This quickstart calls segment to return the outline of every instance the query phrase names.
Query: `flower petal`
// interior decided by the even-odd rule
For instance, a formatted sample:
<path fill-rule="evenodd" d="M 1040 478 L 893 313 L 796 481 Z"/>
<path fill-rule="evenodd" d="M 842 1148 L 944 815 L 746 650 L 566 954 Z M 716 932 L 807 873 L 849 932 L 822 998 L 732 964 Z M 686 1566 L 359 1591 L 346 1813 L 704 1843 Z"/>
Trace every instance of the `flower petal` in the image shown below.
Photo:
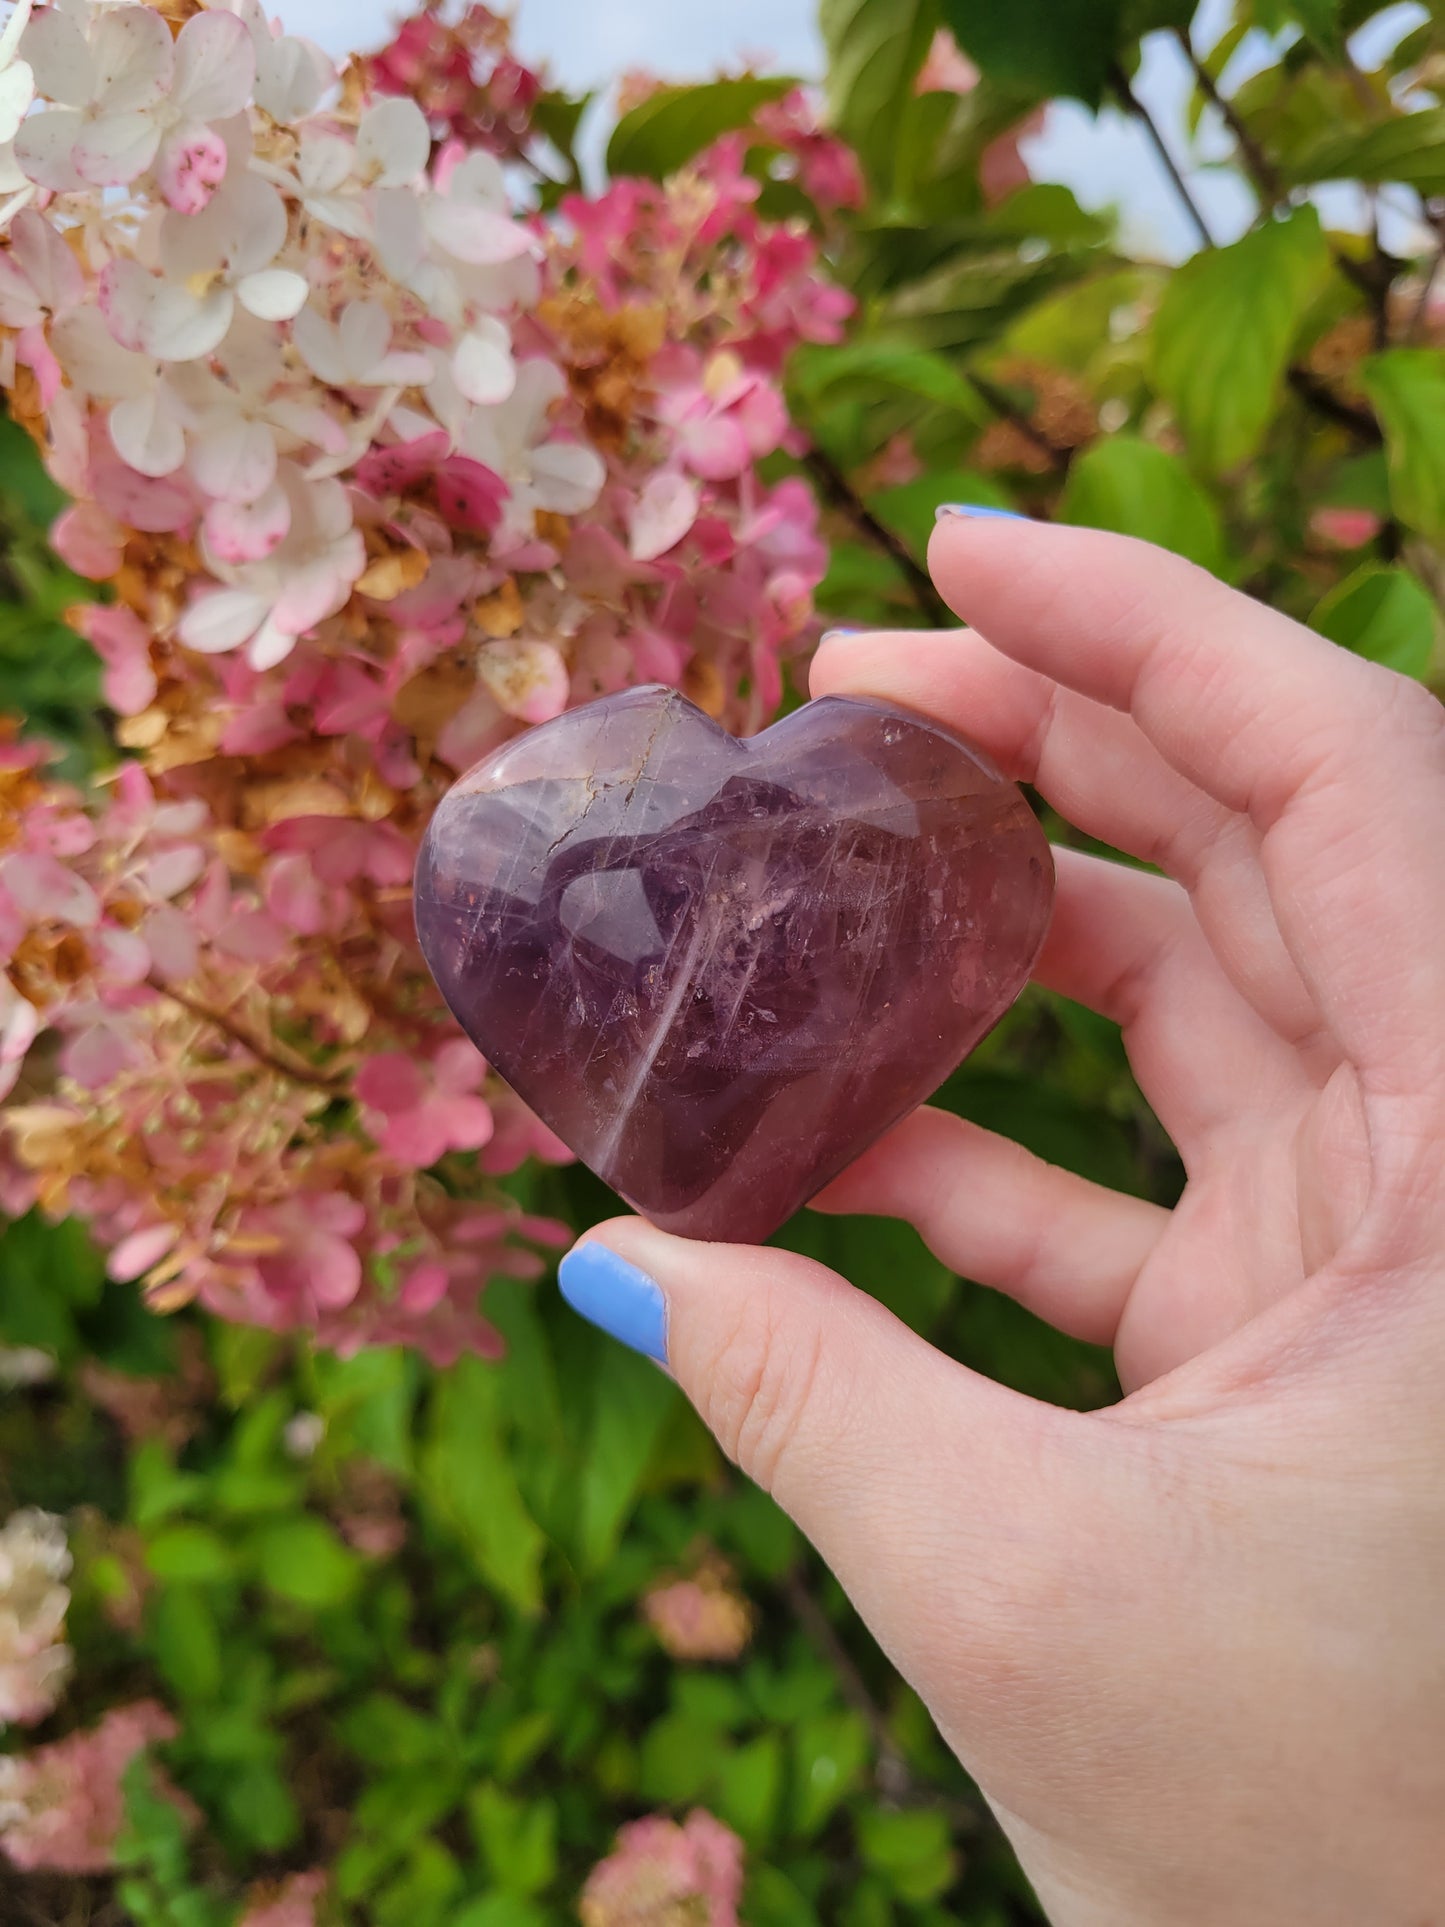
<path fill-rule="evenodd" d="M 184 215 L 195 215 L 206 206 L 225 177 L 228 161 L 228 151 L 222 138 L 212 129 L 198 123 L 192 123 L 176 130 L 164 140 L 160 149 L 157 176 L 163 198 L 172 209 Z"/>
<path fill-rule="evenodd" d="M 160 131 L 154 119 L 141 111 L 109 116 L 91 123 L 77 139 L 73 151 L 74 166 L 84 180 L 96 186 L 122 185 L 132 182 L 152 164 L 159 146 Z"/>
<path fill-rule="evenodd" d="M 386 309 L 379 302 L 355 300 L 347 304 L 340 317 L 338 333 L 342 359 L 352 377 L 364 377 L 386 353 L 391 337 L 391 319 Z"/>
<path fill-rule="evenodd" d="M 195 438 L 190 461 L 190 472 L 206 495 L 228 503 L 254 503 L 275 481 L 277 458 L 275 439 L 268 424 L 237 415 L 229 421 L 204 420 Z"/>
<path fill-rule="evenodd" d="M 183 614 L 178 625 L 178 634 L 184 645 L 201 653 L 211 654 L 229 652 L 248 640 L 265 620 L 269 605 L 266 597 L 252 590 L 218 588 L 201 592 Z"/>
<path fill-rule="evenodd" d="M 95 83 L 95 67 L 88 41 L 73 12 L 50 5 L 31 18 L 22 35 L 21 54 L 32 70 L 37 91 L 48 100 L 78 107 L 89 101 Z"/>
<path fill-rule="evenodd" d="M 85 124 L 80 111 L 67 107 L 54 107 L 27 118 L 14 139 L 14 156 L 27 177 L 39 185 L 60 192 L 76 190 L 85 183 L 74 165 L 73 150 Z"/>
<path fill-rule="evenodd" d="M 140 112 L 156 106 L 168 92 L 174 72 L 174 44 L 166 22 L 157 11 L 145 5 L 127 5 L 96 11 L 91 29 L 90 48 L 95 70 L 93 100 L 106 118 Z"/>
<path fill-rule="evenodd" d="M 255 502 L 247 504 L 222 500 L 210 504 L 202 521 L 207 548 L 219 562 L 233 566 L 263 559 L 273 553 L 286 536 L 291 526 L 291 507 L 284 490 L 278 486 L 267 489 Z"/>
<path fill-rule="evenodd" d="M 13 140 L 35 96 L 36 89 L 32 70 L 24 61 L 16 61 L 6 67 L 0 62 L 0 145 Z"/>
<path fill-rule="evenodd" d="M 517 373 L 511 350 L 510 338 L 503 324 L 486 317 L 459 342 L 452 359 L 452 372 L 457 388 L 468 401 L 478 405 L 492 405 L 506 400 L 516 387 Z"/>
<path fill-rule="evenodd" d="M 185 437 L 166 390 L 156 383 L 145 395 L 117 403 L 111 410 L 108 426 L 113 446 L 124 461 L 139 473 L 151 477 L 164 477 L 180 467 L 185 457 Z"/>
<path fill-rule="evenodd" d="M 303 275 L 285 269 L 269 268 L 245 276 L 237 285 L 236 294 L 242 305 L 250 314 L 262 320 L 275 321 L 292 319 L 302 310 L 309 294 L 309 284 Z"/>
<path fill-rule="evenodd" d="M 175 70 L 170 92 L 173 105 L 191 119 L 202 122 L 223 119 L 244 109 L 255 84 L 256 60 L 249 32 L 236 16 L 222 12 L 203 12 L 188 19 L 175 43 Z"/>
<path fill-rule="evenodd" d="M 677 473 L 660 473 L 650 478 L 634 506 L 629 519 L 629 545 L 632 556 L 639 561 L 651 561 L 664 554 L 682 540 L 696 521 L 701 501 L 695 484 Z"/>
<path fill-rule="evenodd" d="M 361 119 L 356 144 L 358 170 L 369 183 L 384 187 L 404 186 L 415 180 L 429 162 L 432 140 L 425 116 L 416 102 L 399 94 L 382 99 L 369 108 Z"/>

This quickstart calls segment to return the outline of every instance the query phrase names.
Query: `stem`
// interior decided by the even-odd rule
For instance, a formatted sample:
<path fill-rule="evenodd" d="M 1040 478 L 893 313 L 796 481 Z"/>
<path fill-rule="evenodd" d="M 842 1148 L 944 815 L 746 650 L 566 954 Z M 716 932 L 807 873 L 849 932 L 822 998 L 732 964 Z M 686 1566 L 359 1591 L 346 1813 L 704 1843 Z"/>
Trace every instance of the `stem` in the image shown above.
<path fill-rule="evenodd" d="M 846 474 L 830 454 L 815 442 L 802 459 L 828 498 L 850 518 L 862 535 L 889 556 L 903 575 L 914 600 L 923 615 L 940 627 L 955 627 L 955 619 L 927 573 L 902 538 L 879 519 L 858 494 Z"/>
<path fill-rule="evenodd" d="M 1124 105 L 1144 128 L 1198 233 L 1202 246 L 1210 250 L 1216 246 L 1214 237 L 1179 167 L 1153 118 L 1135 93 L 1122 66 L 1116 63 L 1110 71 L 1110 83 Z"/>
<path fill-rule="evenodd" d="M 206 1004 L 171 985 L 147 978 L 150 987 L 197 1018 L 212 1025 L 278 1075 L 323 1091 L 332 1098 L 342 1093 L 340 1084 L 283 1047 L 263 1041 L 227 1014 Z"/>
<path fill-rule="evenodd" d="M 1068 451 L 1055 445 L 1030 417 L 1012 401 L 1008 395 L 986 378 L 972 371 L 966 371 L 966 378 L 980 398 L 999 416 L 1013 426 L 1041 452 L 1055 472 L 1061 475 L 1067 472 L 1070 458 Z"/>
<path fill-rule="evenodd" d="M 1283 182 L 1262 148 L 1239 116 L 1231 101 L 1223 95 L 1213 77 L 1196 52 L 1187 29 L 1176 28 L 1175 36 L 1189 63 L 1201 92 L 1222 117 L 1238 148 L 1250 178 L 1262 200 L 1271 208 L 1277 205 L 1287 196 Z"/>
<path fill-rule="evenodd" d="M 892 1800 L 901 1801 L 915 1790 L 911 1771 L 891 1738 L 885 1716 L 819 1602 L 813 1596 L 801 1571 L 796 1569 L 786 1579 L 785 1590 L 789 1606 L 815 1647 L 837 1674 L 844 1697 L 868 1726 L 877 1754 L 876 1777 L 879 1791 Z"/>
<path fill-rule="evenodd" d="M 1377 445 L 1383 440 L 1381 430 L 1373 414 L 1341 399 L 1321 380 L 1305 367 L 1295 364 L 1288 369 L 1288 380 L 1291 388 L 1319 415 Z"/>

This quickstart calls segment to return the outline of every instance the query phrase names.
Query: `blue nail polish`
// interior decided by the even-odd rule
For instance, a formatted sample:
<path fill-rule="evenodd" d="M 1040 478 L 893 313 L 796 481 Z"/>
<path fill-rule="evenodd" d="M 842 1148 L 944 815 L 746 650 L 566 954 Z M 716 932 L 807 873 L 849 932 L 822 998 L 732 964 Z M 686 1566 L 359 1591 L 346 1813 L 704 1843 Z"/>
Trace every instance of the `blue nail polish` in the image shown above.
<path fill-rule="evenodd" d="M 820 640 L 822 644 L 835 639 L 849 638 L 861 634 L 859 630 L 838 627 L 829 629 L 824 632 Z"/>
<path fill-rule="evenodd" d="M 950 515 L 970 519 L 1005 519 L 1028 520 L 1027 516 L 999 507 L 974 504 L 945 504 L 935 508 L 936 521 Z"/>
<path fill-rule="evenodd" d="M 654 1279 L 594 1239 L 575 1246 L 561 1261 L 557 1282 L 566 1301 L 584 1318 L 629 1347 L 661 1363 L 666 1364 L 666 1314 L 663 1294 Z"/>

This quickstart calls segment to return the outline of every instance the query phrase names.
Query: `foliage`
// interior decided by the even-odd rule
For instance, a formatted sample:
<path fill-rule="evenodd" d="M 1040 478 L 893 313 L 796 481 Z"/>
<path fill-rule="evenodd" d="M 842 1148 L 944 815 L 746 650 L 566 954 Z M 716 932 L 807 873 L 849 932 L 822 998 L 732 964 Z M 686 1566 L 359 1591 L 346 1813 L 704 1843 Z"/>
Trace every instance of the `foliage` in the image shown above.
<path fill-rule="evenodd" d="M 437 795 L 474 754 L 598 690 L 662 678 L 742 729 L 801 699 L 816 615 L 906 629 L 941 618 L 921 562 L 939 501 L 973 501 L 1148 537 L 1409 675 L 1438 673 L 1445 496 L 1445 321 L 1434 279 L 1445 245 L 1445 42 L 1433 17 L 1362 67 L 1368 0 L 1240 0 L 1218 46 L 1194 43 L 1184 0 L 823 0 L 827 116 L 792 82 L 745 72 L 687 89 L 628 78 L 601 191 L 587 193 L 573 149 L 582 109 L 518 62 L 491 11 L 423 12 L 342 75 L 243 1 L 109 12 L 67 0 L 0 42 L 3 219 L 0 699 L 25 732 L 0 746 L 0 1067 L 10 1090 L 0 1147 L 0 1718 L 0 1914 L 80 1919 L 106 1905 L 145 1927 L 585 1927 L 1024 1922 L 1036 1914 L 977 1794 L 783 1516 L 728 1468 L 664 1376 L 579 1325 L 540 1280 L 562 1240 L 616 1206 L 456 1037 L 424 975 L 406 916 L 411 853 Z M 1173 267 L 1126 255 L 1113 221 L 1028 173 L 1027 136 L 1055 96 L 1145 117 L 1132 80 L 1143 34 L 1168 34 L 1197 82 L 1190 123 L 1227 142 L 1258 211 L 1245 236 Z M 1098 1181 L 1170 1202 L 1181 1176 L 1108 1023 L 1034 991 L 939 1094 L 941 1102 Z M 1040 1397 L 1093 1405 L 1115 1394 L 1109 1363 L 945 1270 L 904 1226 L 802 1215 L 779 1238 L 834 1265 L 945 1349 Z M 1311 187 L 1359 182 L 1387 234 L 1333 231 Z M 138 110 L 119 115 L 95 68 L 123 69 Z"/>

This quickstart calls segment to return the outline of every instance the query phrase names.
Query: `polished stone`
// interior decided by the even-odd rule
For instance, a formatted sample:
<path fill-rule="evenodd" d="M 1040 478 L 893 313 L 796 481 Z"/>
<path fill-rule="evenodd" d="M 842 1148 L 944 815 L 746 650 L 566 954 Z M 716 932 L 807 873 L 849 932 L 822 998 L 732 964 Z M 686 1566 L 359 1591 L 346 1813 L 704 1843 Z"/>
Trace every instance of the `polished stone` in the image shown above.
<path fill-rule="evenodd" d="M 1020 792 L 961 740 L 926 718 L 868 701 L 829 697 L 806 705 L 754 739 L 735 740 L 670 688 L 648 686 L 605 697 L 524 734 L 477 765 L 441 801 L 416 869 L 415 922 L 425 956 L 452 1011 L 493 1066 L 596 1174 L 661 1227 L 695 1237 L 757 1243 L 936 1088 L 1018 997 L 1045 936 L 1054 884 L 1049 846 Z"/>

